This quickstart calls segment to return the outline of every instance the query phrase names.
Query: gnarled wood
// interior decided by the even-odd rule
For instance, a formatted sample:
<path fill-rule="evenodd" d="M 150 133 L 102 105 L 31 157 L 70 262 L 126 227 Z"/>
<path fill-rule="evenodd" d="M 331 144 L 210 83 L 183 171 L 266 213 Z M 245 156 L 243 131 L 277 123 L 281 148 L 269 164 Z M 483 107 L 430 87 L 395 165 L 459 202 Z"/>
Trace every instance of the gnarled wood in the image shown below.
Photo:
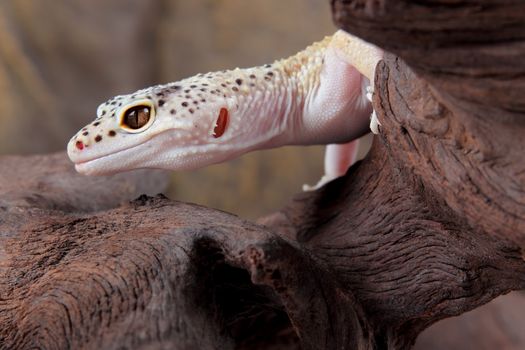
<path fill-rule="evenodd" d="M 395 162 L 411 172 L 417 172 L 423 182 L 445 200 L 447 205 L 474 227 L 478 227 L 488 234 L 511 239 L 522 246 L 525 242 L 525 163 L 522 158 L 525 147 L 525 106 L 523 99 L 525 92 L 525 62 L 522 58 L 525 51 L 525 4 L 520 1 L 485 0 L 454 3 L 447 1 L 421 1 L 417 2 L 389 0 L 379 2 L 332 0 L 335 21 L 343 28 L 355 33 L 398 55 L 415 69 L 416 74 L 397 59 L 378 71 L 376 104 L 383 127 L 382 139 L 398 150 L 389 153 L 399 158 Z"/>

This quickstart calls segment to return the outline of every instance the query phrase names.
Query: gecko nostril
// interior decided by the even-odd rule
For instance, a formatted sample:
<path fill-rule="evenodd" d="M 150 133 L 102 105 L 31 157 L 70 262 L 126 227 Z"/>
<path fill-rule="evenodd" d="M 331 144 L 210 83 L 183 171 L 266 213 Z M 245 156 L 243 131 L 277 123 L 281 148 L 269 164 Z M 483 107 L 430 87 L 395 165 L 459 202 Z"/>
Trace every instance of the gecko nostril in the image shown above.
<path fill-rule="evenodd" d="M 75 145 L 77 149 L 82 150 L 84 149 L 84 143 L 81 141 L 77 141 Z"/>

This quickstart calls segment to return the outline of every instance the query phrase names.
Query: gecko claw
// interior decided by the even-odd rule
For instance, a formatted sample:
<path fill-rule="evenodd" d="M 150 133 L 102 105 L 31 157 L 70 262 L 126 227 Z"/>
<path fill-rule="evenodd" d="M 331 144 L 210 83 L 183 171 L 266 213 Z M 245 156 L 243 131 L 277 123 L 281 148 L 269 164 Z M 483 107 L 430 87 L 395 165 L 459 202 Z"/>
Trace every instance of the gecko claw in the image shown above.
<path fill-rule="evenodd" d="M 366 97 L 371 103 L 372 101 L 372 99 L 374 91 L 373 87 L 370 85 L 369 84 L 366 88 Z"/>
<path fill-rule="evenodd" d="M 379 127 L 381 124 L 378 119 L 375 111 L 374 109 L 371 115 L 370 126 L 370 130 L 371 130 L 373 134 L 379 134 Z M 371 103 L 374 91 L 373 86 L 370 85 L 366 87 L 366 97 Z"/>
<path fill-rule="evenodd" d="M 376 114 L 375 109 L 372 113 L 370 123 L 370 128 L 373 134 L 379 134 L 379 127 L 381 124 L 378 119 Z"/>

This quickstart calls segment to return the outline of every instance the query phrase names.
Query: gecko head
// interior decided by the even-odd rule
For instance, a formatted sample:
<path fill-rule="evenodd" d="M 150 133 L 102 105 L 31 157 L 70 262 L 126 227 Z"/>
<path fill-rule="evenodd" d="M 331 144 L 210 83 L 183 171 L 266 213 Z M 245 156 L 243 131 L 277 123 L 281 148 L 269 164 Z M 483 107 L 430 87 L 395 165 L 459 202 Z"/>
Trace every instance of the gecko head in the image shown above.
<path fill-rule="evenodd" d="M 67 149 L 69 157 L 73 161 L 78 172 L 89 175 L 102 175 L 140 168 L 161 168 L 175 170 L 193 169 L 223 161 L 240 153 L 232 146 L 234 138 L 242 143 L 236 131 L 239 127 L 238 104 L 235 92 L 239 89 L 214 80 L 212 76 L 199 75 L 195 78 L 186 79 L 178 83 L 156 86 L 127 95 L 117 96 L 100 105 L 97 111 L 97 118 L 78 132 L 69 142 Z"/>

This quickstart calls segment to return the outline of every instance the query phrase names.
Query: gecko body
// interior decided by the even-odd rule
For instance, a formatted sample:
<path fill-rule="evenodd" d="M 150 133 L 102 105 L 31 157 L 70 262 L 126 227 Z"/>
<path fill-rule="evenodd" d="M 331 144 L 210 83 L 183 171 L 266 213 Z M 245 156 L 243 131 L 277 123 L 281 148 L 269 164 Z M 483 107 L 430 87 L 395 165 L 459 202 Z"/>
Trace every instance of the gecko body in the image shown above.
<path fill-rule="evenodd" d="M 228 160 L 250 151 L 287 145 L 299 145 L 347 143 L 367 132 L 372 106 L 366 96 L 366 88 L 373 76 L 376 63 L 382 56 L 381 50 L 342 31 L 338 31 L 332 36 L 312 45 L 295 55 L 264 66 L 201 74 L 177 82 L 154 86 L 126 95 L 117 96 L 98 106 L 96 119 L 78 132 L 68 143 L 68 153 L 78 172 L 90 175 L 103 175 L 140 168 L 161 168 L 175 170 L 193 169 Z M 341 175 L 352 160 L 348 153 L 356 153 L 354 148 L 332 146 L 327 152 L 329 179 Z"/>

